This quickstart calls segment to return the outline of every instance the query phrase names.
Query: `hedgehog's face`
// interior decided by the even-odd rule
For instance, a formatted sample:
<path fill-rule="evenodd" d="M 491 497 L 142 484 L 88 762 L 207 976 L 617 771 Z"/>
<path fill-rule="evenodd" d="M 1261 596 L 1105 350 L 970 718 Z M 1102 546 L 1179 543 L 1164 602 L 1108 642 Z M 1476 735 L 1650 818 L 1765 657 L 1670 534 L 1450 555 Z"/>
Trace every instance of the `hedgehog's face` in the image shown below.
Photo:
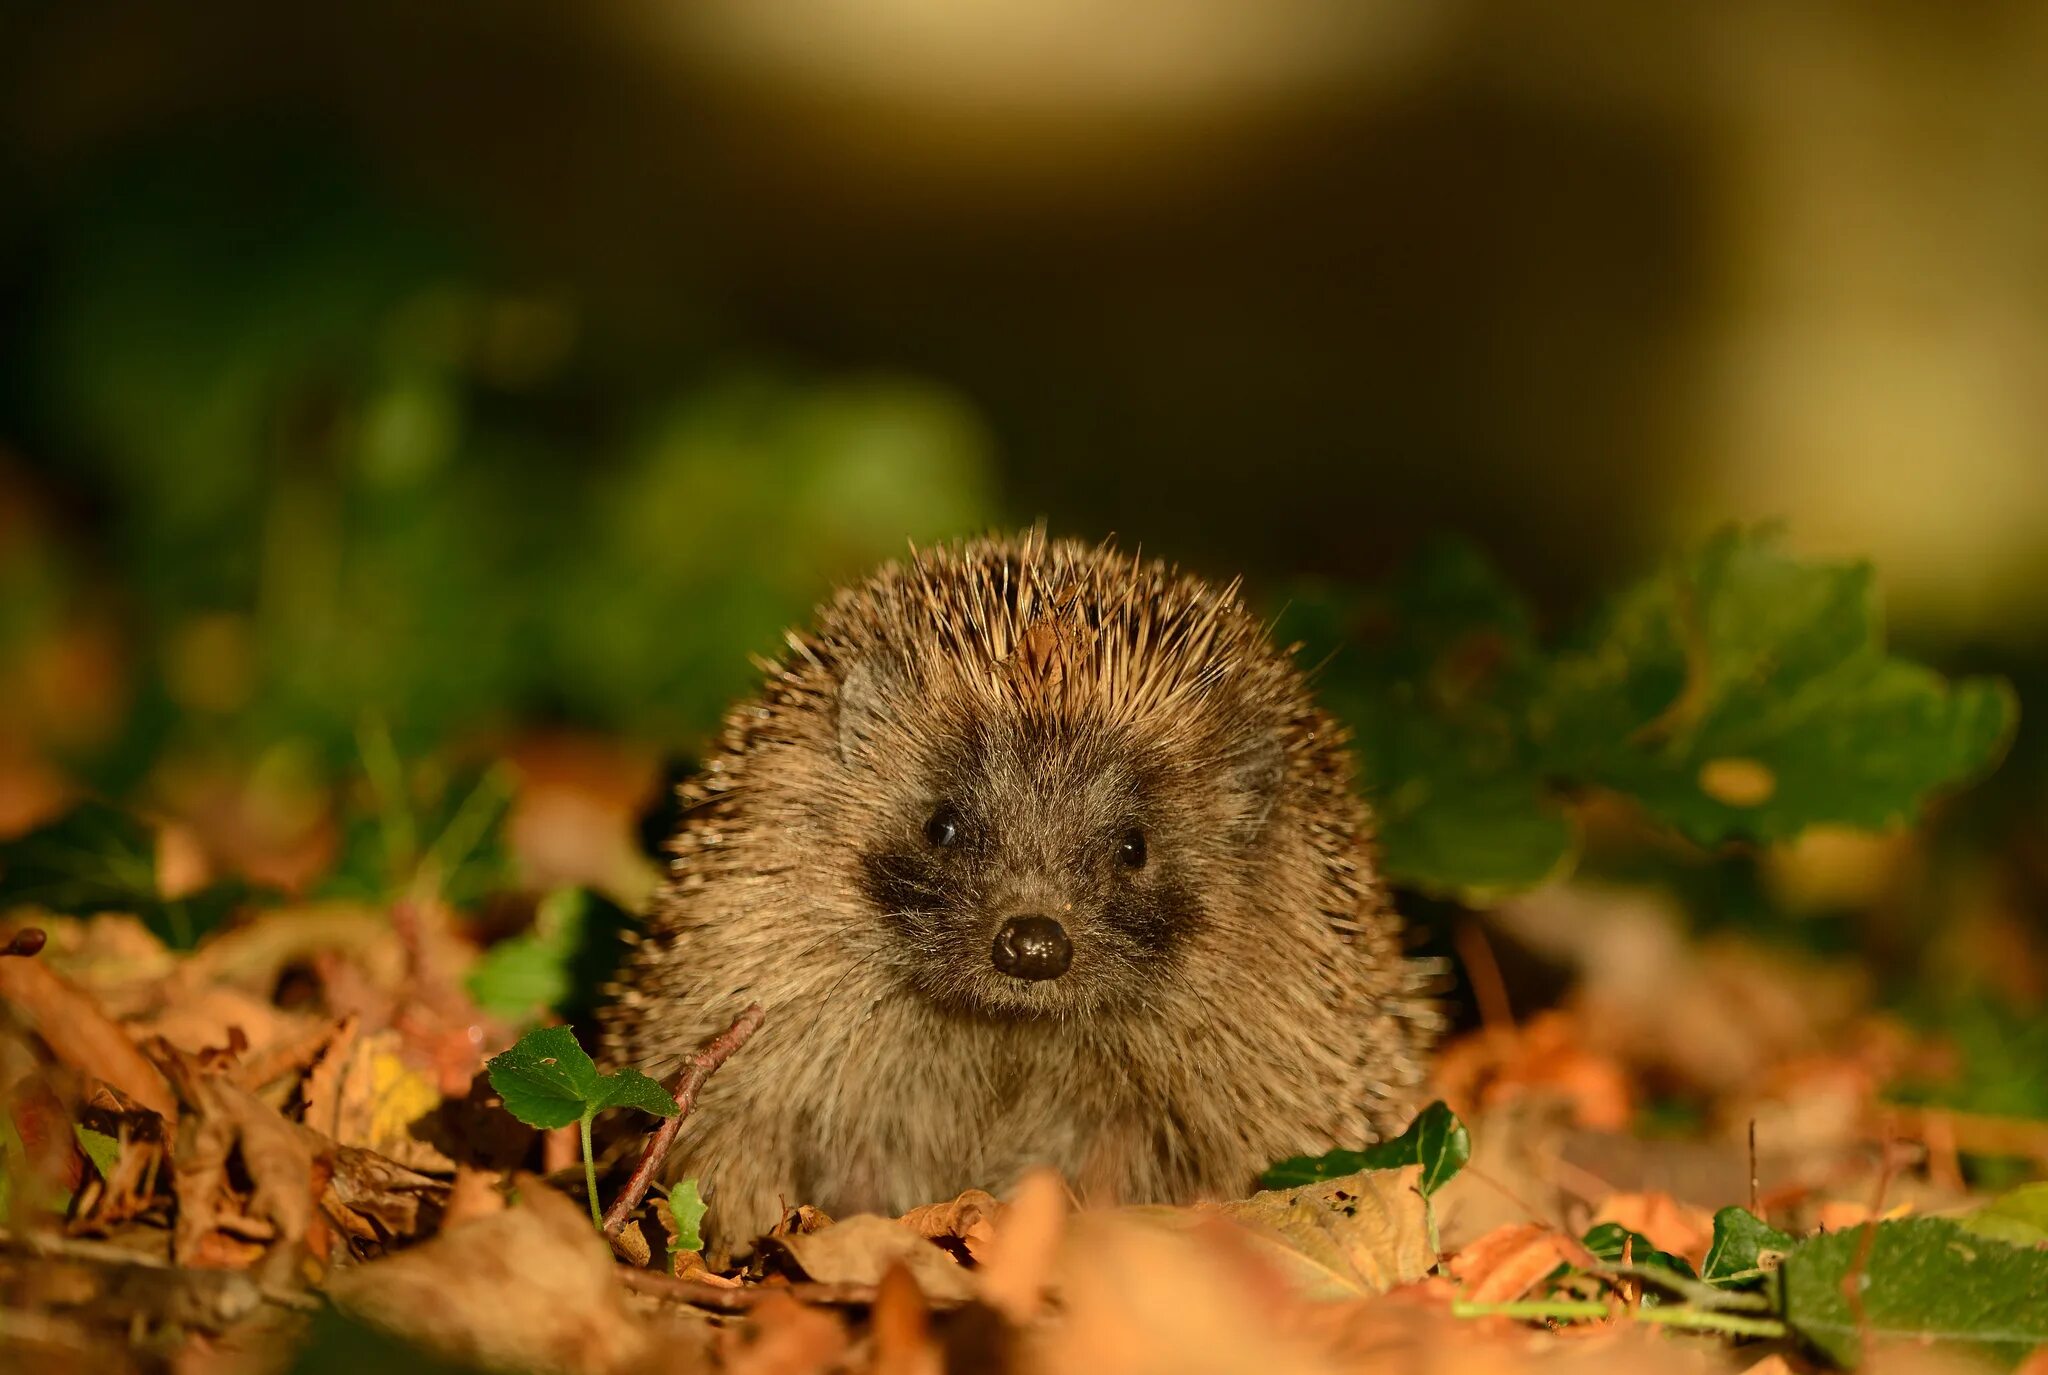
<path fill-rule="evenodd" d="M 1143 1008 L 1175 974 L 1179 955 L 1222 908 L 1245 903 L 1259 876 L 1254 819 L 1269 810 L 1271 800 L 1242 797 L 1235 778 L 1219 779 L 1164 743 L 1140 743 L 1129 732 L 1020 717 L 960 729 L 889 759 L 869 760 L 870 778 L 888 784 L 884 806 L 871 818 L 860 858 L 859 883 L 900 958 L 893 961 L 915 988 L 944 1007 L 994 1017 L 1064 1016 L 1112 1006 Z"/>

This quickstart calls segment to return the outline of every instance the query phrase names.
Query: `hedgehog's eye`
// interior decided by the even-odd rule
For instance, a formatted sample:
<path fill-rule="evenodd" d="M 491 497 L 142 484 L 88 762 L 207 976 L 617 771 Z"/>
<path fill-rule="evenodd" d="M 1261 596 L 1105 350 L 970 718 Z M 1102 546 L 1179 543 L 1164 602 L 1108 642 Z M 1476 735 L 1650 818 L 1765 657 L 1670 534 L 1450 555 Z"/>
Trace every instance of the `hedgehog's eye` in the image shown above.
<path fill-rule="evenodd" d="M 924 834 L 931 845 L 938 848 L 949 848 L 957 844 L 962 834 L 961 820 L 956 810 L 949 804 L 941 804 L 930 816 L 924 825 Z"/>
<path fill-rule="evenodd" d="M 1118 862 L 1126 868 L 1140 869 L 1147 863 L 1148 854 L 1145 835 L 1142 829 L 1134 827 L 1124 833 L 1119 839 L 1116 852 Z"/>

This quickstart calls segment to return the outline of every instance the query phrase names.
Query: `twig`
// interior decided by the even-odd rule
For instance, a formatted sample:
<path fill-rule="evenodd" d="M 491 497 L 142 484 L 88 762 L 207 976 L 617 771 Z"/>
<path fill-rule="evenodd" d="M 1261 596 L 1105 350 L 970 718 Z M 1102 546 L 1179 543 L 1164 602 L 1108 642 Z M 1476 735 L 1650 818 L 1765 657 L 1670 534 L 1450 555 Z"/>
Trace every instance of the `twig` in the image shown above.
<path fill-rule="evenodd" d="M 1632 1310 L 1630 1318 L 1643 1324 L 1719 1332 L 1737 1336 L 1776 1338 L 1787 1336 L 1788 1328 L 1779 1320 L 1676 1306 L 1658 1306 Z M 1610 1307 L 1598 1301 L 1526 1301 L 1503 1303 L 1452 1302 L 1451 1311 L 1457 1317 L 1496 1316 L 1533 1321 L 1599 1319 L 1610 1317 Z"/>
<path fill-rule="evenodd" d="M 1887 1139 L 1881 1146 L 1880 1172 L 1867 1218 L 1860 1225 L 1857 1249 L 1840 1282 L 1839 1291 L 1855 1320 L 1864 1363 L 1868 1364 L 1876 1341 L 1862 1296 L 1862 1280 L 1876 1237 L 1877 1228 L 1896 1164 L 1893 1141 Z"/>
<path fill-rule="evenodd" d="M 726 1030 L 705 1045 L 680 1072 L 680 1077 L 671 1092 L 678 1111 L 650 1137 L 626 1186 L 603 1216 L 603 1230 L 608 1237 L 616 1234 L 643 1200 L 654 1177 L 695 1106 L 696 1099 L 708 1078 L 760 1028 L 766 1014 L 760 1004 L 750 1004 Z"/>
<path fill-rule="evenodd" d="M 614 1270 L 625 1287 L 646 1296 L 719 1312 L 738 1313 L 747 1311 L 778 1293 L 807 1304 L 862 1307 L 874 1304 L 877 1294 L 877 1285 L 851 1282 L 800 1282 L 785 1284 L 752 1284 L 732 1288 L 699 1280 L 690 1280 L 622 1264 Z M 934 1307 L 950 1306 L 944 1300 L 926 1299 Z"/>
<path fill-rule="evenodd" d="M 1747 1135 L 1749 1175 L 1749 1212 L 1762 1220 L 1764 1215 L 1760 1210 L 1760 1174 L 1758 1165 L 1757 1120 L 1753 1116 L 1748 1120 Z"/>

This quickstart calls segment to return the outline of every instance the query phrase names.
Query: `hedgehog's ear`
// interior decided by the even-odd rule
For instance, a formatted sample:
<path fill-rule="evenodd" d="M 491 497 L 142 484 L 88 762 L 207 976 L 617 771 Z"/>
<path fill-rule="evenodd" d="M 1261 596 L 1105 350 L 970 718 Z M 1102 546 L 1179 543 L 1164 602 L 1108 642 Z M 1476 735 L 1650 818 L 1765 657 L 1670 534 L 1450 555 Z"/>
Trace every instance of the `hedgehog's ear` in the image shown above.
<path fill-rule="evenodd" d="M 838 748 L 842 762 L 851 766 L 873 757 L 881 736 L 893 719 L 890 701 L 899 679 L 890 667 L 863 660 L 851 664 L 839 682 L 836 707 Z"/>

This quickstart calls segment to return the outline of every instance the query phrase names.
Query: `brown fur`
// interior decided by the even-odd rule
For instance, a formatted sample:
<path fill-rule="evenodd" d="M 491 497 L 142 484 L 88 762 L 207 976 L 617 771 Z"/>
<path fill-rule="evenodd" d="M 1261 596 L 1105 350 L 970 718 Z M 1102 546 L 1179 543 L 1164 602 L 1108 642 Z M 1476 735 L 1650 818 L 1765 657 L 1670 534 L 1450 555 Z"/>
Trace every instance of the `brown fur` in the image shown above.
<path fill-rule="evenodd" d="M 1435 1025 L 1423 963 L 1402 957 L 1340 732 L 1235 597 L 1161 564 L 1033 534 L 928 551 L 839 593 L 729 721 L 718 750 L 684 792 L 693 809 L 674 843 L 672 875 L 618 983 L 604 1025 L 607 1057 L 663 1076 L 753 999 L 766 1005 L 766 1027 L 710 1082 L 669 1170 L 704 1180 L 721 1243 L 745 1242 L 794 1203 L 895 1213 L 975 1186 L 1000 1188 L 1034 1162 L 1056 1165 L 1087 1198 L 1138 1201 L 1240 1195 L 1274 1158 L 1352 1144 L 1399 1123 Z M 1073 964 L 1063 977 L 1033 984 L 997 973 L 988 955 L 994 929 L 1017 913 L 1054 914 L 1072 936 Z M 940 803 L 956 809 L 967 840 L 937 854 L 923 828 Z M 1113 847 L 1142 826 L 1148 857 L 1141 869 L 1118 868 Z"/>

